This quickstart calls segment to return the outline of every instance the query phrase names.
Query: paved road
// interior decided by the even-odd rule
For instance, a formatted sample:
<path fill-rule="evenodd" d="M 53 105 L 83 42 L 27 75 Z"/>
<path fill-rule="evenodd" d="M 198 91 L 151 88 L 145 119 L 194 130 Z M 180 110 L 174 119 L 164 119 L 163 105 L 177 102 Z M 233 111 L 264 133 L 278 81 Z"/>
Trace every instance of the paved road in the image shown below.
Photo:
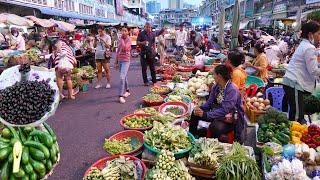
<path fill-rule="evenodd" d="M 91 88 L 86 92 L 81 92 L 77 95 L 77 99 L 73 101 L 65 101 L 61 103 L 55 115 L 47 121 L 54 129 L 57 134 L 61 152 L 61 159 L 59 164 L 55 169 L 49 180 L 81 180 L 86 169 L 95 161 L 108 155 L 107 154 L 102 147 L 105 138 L 110 136 L 115 133 L 122 130 L 122 129 L 119 123 L 120 118 L 134 111 L 139 105 L 142 96 L 147 93 L 148 89 L 143 86 L 140 66 L 138 61 L 133 61 L 129 71 L 129 84 L 131 88 L 131 96 L 127 100 L 127 104 L 122 104 L 118 103 L 119 73 L 114 69 L 112 69 L 112 88 L 108 89 L 102 88 L 98 90 Z"/>

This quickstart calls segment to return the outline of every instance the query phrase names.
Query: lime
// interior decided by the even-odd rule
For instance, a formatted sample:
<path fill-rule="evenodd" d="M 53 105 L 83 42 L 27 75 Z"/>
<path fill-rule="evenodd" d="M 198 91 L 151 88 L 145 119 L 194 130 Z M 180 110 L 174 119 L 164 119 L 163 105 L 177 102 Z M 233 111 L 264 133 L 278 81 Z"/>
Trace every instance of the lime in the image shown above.
<path fill-rule="evenodd" d="M 11 137 L 11 133 L 9 129 L 8 128 L 4 128 L 2 131 L 2 133 L 1 133 L 3 138 L 10 139 Z"/>

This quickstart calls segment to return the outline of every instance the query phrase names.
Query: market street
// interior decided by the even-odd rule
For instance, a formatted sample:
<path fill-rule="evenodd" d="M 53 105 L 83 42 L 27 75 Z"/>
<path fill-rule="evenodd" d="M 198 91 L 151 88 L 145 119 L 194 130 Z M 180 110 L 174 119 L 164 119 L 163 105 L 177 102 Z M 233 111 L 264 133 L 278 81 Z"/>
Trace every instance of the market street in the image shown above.
<path fill-rule="evenodd" d="M 140 67 L 140 62 L 137 60 L 133 60 L 129 72 L 129 79 L 128 79 L 131 92 L 131 96 L 127 98 L 127 103 L 123 104 L 118 103 L 119 73 L 113 68 L 111 72 L 112 80 L 112 88 L 110 89 L 101 88 L 97 90 L 92 87 L 86 92 L 81 92 L 77 95 L 77 99 L 73 101 L 66 101 L 62 102 L 54 116 L 50 118 L 48 122 L 56 132 L 61 151 L 61 159 L 52 176 L 47 179 L 52 180 L 81 180 L 85 171 L 91 164 L 100 159 L 107 156 L 107 153 L 102 149 L 104 139 L 123 129 L 119 124 L 120 118 L 133 112 L 140 105 L 141 97 L 146 94 L 148 88 L 143 86 Z M 110 64 L 113 65 L 112 61 Z"/>

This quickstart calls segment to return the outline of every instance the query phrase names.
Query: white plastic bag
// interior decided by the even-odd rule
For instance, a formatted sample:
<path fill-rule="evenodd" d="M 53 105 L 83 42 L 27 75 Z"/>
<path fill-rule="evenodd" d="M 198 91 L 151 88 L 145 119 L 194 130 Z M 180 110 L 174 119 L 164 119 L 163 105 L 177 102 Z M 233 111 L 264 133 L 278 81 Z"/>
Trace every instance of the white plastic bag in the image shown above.
<path fill-rule="evenodd" d="M 205 56 L 203 55 L 198 55 L 200 56 L 196 56 L 195 59 L 195 66 L 204 66 L 204 62 Z"/>

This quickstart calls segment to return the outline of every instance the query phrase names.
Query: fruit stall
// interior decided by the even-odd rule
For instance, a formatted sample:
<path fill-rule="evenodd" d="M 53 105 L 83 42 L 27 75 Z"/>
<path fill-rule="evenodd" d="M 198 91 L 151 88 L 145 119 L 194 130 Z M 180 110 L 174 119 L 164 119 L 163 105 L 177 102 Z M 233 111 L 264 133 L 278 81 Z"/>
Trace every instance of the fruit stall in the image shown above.
<path fill-rule="evenodd" d="M 7 69 L 0 75 L 0 115 L 1 127 L 0 148 L 1 180 L 16 179 L 30 179 L 34 180 L 41 179 L 45 179 L 52 174 L 55 167 L 59 162 L 60 156 L 59 147 L 56 136 L 54 131 L 45 121 L 56 112 L 59 102 L 59 93 L 55 81 L 55 72 L 47 69 L 28 65 L 18 65 Z"/>

